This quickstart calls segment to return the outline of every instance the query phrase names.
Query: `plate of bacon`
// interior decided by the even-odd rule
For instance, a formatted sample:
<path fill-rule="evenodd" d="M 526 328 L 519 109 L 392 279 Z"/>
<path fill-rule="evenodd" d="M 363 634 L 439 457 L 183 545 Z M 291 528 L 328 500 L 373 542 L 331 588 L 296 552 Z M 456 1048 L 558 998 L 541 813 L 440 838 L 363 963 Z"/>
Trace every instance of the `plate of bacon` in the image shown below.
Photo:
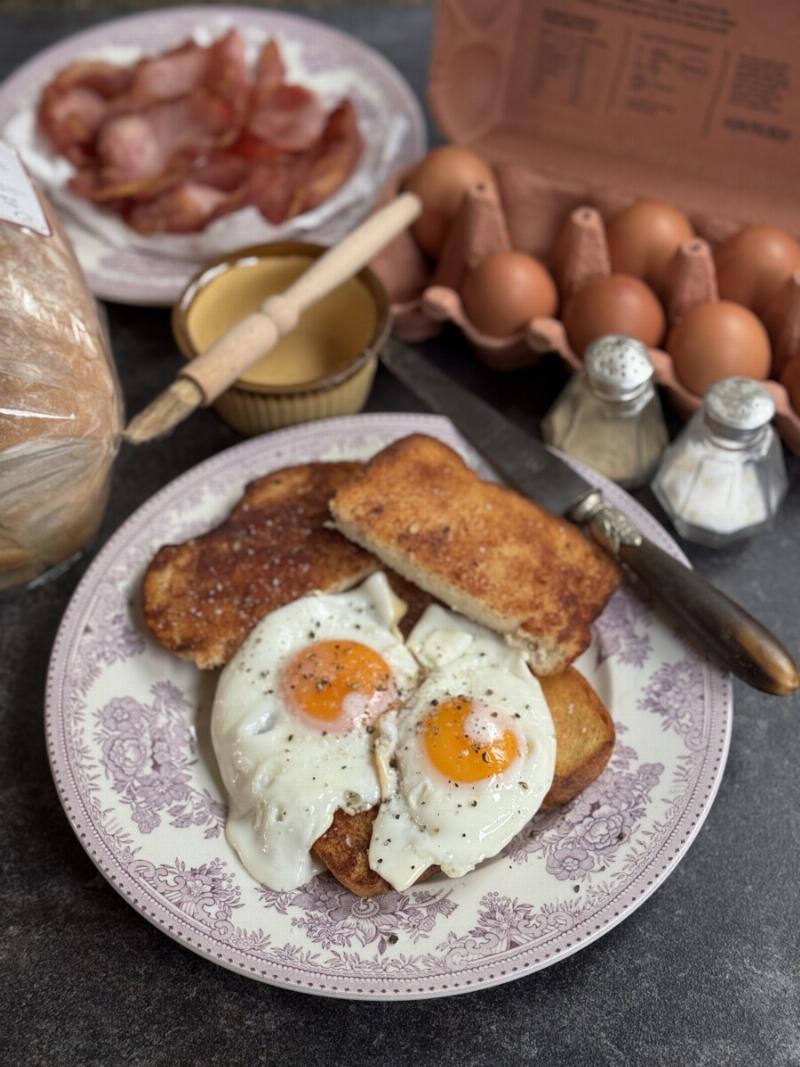
<path fill-rule="evenodd" d="M 298 16 L 251 7 L 179 7 L 114 20 L 73 36 L 32 58 L 0 86 L 0 136 L 18 150 L 29 170 L 56 202 L 92 289 L 98 297 L 130 303 L 165 305 L 174 301 L 190 277 L 208 259 L 255 241 L 308 239 L 331 244 L 358 223 L 370 209 L 389 179 L 425 153 L 425 127 L 419 103 L 400 73 L 372 48 L 332 27 Z"/>

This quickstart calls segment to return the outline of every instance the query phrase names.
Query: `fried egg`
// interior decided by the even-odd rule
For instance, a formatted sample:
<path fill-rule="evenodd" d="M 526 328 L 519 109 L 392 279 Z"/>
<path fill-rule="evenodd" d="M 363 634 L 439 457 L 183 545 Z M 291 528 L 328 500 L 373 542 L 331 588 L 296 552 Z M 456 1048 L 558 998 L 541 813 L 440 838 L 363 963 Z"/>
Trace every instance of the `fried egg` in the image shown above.
<path fill-rule="evenodd" d="M 275 891 L 289 890 L 305 883 L 322 868 L 309 853 L 314 842 L 328 829 L 338 808 L 352 814 L 375 806 L 381 797 L 373 755 L 373 733 L 377 719 L 404 700 L 416 683 L 419 667 L 395 628 L 404 607 L 392 592 L 385 575 L 378 572 L 350 593 L 306 596 L 264 617 L 220 675 L 211 718 L 212 741 L 229 801 L 226 837 L 252 876 Z"/>
<path fill-rule="evenodd" d="M 553 780 L 556 744 L 552 719 L 539 683 L 529 671 L 522 654 L 487 629 L 435 604 L 428 608 L 408 639 L 408 647 L 429 674 L 404 707 L 386 712 L 377 723 L 375 748 L 382 799 L 372 832 L 369 865 L 399 891 L 409 888 L 430 865 L 438 865 L 445 875 L 458 878 L 501 850 L 535 813 Z"/>

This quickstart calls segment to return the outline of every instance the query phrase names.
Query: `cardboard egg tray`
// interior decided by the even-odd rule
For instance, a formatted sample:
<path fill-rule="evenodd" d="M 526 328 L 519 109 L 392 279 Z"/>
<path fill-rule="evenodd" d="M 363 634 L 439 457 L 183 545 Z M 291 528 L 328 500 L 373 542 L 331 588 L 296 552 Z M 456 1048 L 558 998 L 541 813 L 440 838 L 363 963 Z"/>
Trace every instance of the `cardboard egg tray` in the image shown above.
<path fill-rule="evenodd" d="M 531 365 L 545 352 L 556 351 L 572 369 L 580 365 L 559 318 L 535 318 L 513 337 L 497 338 L 480 333 L 468 319 L 458 292 L 466 273 L 492 252 L 514 249 L 542 259 L 557 280 L 561 302 L 595 276 L 611 273 L 604 220 L 639 198 L 662 199 L 687 214 L 698 236 L 676 252 L 666 311 L 668 326 L 694 305 L 717 298 L 712 246 L 749 224 L 766 223 L 796 234 L 800 230 L 794 180 L 800 166 L 800 95 L 784 89 L 800 78 L 800 26 L 789 3 L 765 0 L 759 5 L 733 0 L 724 8 L 670 8 L 669 15 L 641 5 L 586 4 L 580 0 L 504 0 L 439 0 L 428 97 L 440 130 L 450 141 L 469 147 L 493 165 L 498 189 L 476 186 L 467 194 L 437 263 L 431 264 L 406 232 L 373 262 L 392 299 L 396 334 L 412 342 L 433 336 L 449 321 L 461 328 L 481 362 L 501 370 Z M 775 375 L 800 348 L 800 271 L 787 281 L 777 321 L 770 321 Z M 703 401 L 677 380 L 671 357 L 661 349 L 650 350 L 656 377 L 682 415 L 696 410 Z M 765 382 L 776 403 L 776 425 L 788 448 L 800 455 L 800 418 L 779 381 Z"/>
<path fill-rule="evenodd" d="M 562 321 L 554 317 L 535 318 L 513 336 L 498 338 L 481 333 L 470 321 L 458 292 L 466 273 L 491 253 L 513 249 L 535 253 L 513 239 L 504 207 L 495 192 L 479 185 L 468 193 L 437 264 L 432 270 L 409 231 L 401 236 L 372 262 L 393 299 L 394 332 L 405 340 L 420 341 L 436 335 L 447 321 L 457 325 L 468 339 L 481 362 L 501 371 L 533 365 L 544 353 L 556 351 L 572 369 L 580 368 L 581 358 L 571 349 Z M 603 218 L 596 208 L 583 204 L 569 212 L 560 232 L 560 256 L 545 256 L 556 279 L 562 304 L 586 283 L 612 272 Z M 665 308 L 668 328 L 693 306 L 718 299 L 713 253 L 709 241 L 700 236 L 680 246 L 672 266 L 672 284 Z M 779 373 L 791 357 L 800 351 L 800 271 L 789 279 L 780 303 L 781 321 L 772 323 L 774 375 Z M 703 399 L 686 388 L 676 376 L 671 356 L 661 348 L 650 348 L 656 382 L 665 388 L 676 410 L 685 418 L 700 407 Z M 764 382 L 776 403 L 776 424 L 788 448 L 800 455 L 800 415 L 792 408 L 787 391 L 777 380 Z"/>

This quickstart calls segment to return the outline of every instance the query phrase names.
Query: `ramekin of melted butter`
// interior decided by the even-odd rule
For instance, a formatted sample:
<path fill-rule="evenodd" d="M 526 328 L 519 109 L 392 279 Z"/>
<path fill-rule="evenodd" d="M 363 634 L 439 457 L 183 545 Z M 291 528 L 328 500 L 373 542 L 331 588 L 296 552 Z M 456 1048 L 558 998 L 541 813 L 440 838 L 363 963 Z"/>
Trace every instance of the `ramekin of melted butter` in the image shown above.
<path fill-rule="evenodd" d="M 248 436 L 303 421 L 359 412 L 366 402 L 376 369 L 378 356 L 390 330 L 389 301 L 380 280 L 368 267 L 303 313 L 296 328 L 281 338 L 275 347 L 252 366 L 214 402 L 218 413 L 238 431 Z M 172 322 L 175 338 L 184 356 L 189 360 L 212 345 L 220 336 L 247 315 L 255 311 L 268 296 L 284 292 L 326 249 L 322 246 L 303 242 L 283 242 L 248 247 L 213 261 L 192 279 L 173 309 Z"/>

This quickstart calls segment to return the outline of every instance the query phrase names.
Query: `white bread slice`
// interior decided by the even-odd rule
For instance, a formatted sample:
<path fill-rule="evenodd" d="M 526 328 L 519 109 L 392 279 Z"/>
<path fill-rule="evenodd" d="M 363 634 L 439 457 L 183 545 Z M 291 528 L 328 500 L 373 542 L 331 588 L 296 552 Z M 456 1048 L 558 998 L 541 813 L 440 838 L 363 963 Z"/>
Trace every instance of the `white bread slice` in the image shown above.
<path fill-rule="evenodd" d="M 434 438 L 413 434 L 390 445 L 375 456 L 360 475 L 339 488 L 329 506 L 339 532 L 415 584 L 460 613 L 502 634 L 525 650 L 536 675 L 558 674 L 590 644 L 590 622 L 598 615 L 621 578 L 615 562 L 571 524 L 548 513 L 514 491 L 480 479 L 453 450 Z"/>

